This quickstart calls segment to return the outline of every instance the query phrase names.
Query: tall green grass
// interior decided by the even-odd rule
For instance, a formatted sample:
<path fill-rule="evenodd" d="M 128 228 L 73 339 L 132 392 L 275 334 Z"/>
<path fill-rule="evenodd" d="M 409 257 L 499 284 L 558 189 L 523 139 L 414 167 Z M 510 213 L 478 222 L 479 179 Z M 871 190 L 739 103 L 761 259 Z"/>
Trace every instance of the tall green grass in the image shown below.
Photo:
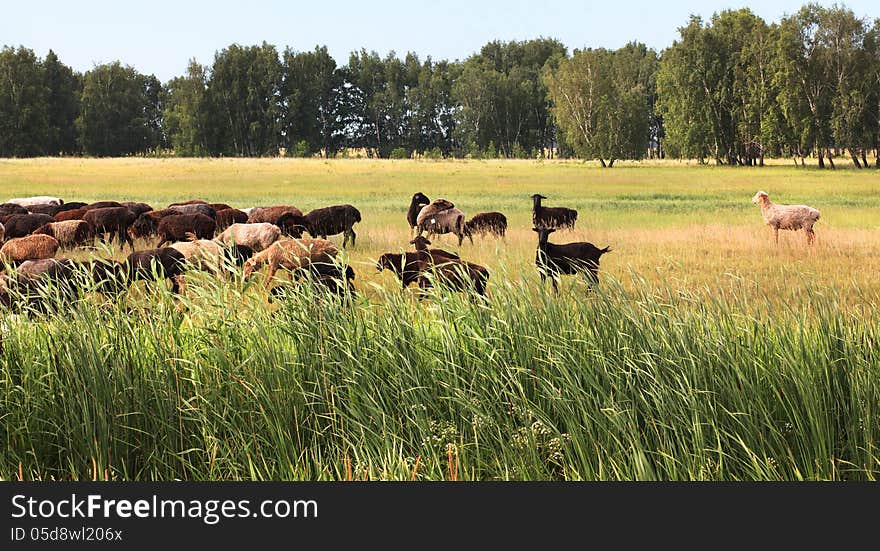
<path fill-rule="evenodd" d="M 570 281 L 557 296 L 534 276 L 509 273 L 503 266 L 492 273 L 488 303 L 439 291 L 423 302 L 400 290 L 372 289 L 378 300 L 332 298 L 305 286 L 294 286 L 271 305 L 257 283 L 190 276 L 185 297 L 174 297 L 162 285 L 149 284 L 115 300 L 91 294 L 54 316 L 27 311 L 3 319 L 0 390 L 4 443 L 0 452 L 0 478 L 53 479 L 218 480 L 229 479 L 560 480 L 875 480 L 880 474 L 880 369 L 876 296 L 865 296 L 864 307 L 841 308 L 835 288 L 807 288 L 809 296 L 788 309 L 756 303 L 747 282 L 733 283 L 723 293 L 618 283 L 605 275 L 597 292 Z"/>

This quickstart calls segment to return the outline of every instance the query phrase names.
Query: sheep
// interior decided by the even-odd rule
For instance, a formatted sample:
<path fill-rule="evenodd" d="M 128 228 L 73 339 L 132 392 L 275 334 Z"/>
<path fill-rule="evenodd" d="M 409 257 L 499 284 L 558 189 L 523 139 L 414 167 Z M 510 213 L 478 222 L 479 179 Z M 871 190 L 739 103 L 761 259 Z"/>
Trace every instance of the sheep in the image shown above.
<path fill-rule="evenodd" d="M 60 211 L 60 206 L 55 204 L 50 204 L 42 204 L 32 205 L 27 208 L 28 212 L 35 214 L 46 214 L 53 217 Z"/>
<path fill-rule="evenodd" d="M 33 205 L 46 204 L 63 205 L 63 200 L 57 197 L 45 196 L 32 196 L 34 197 L 20 198 L 16 198 L 7 200 L 6 203 L 10 203 L 19 205 L 23 207 L 28 207 Z"/>
<path fill-rule="evenodd" d="M 406 215 L 408 224 L 409 224 L 411 233 L 417 225 L 417 217 L 422 207 L 431 203 L 430 202 L 429 198 L 420 192 L 418 192 L 413 195 Z"/>
<path fill-rule="evenodd" d="M 129 229 L 129 234 L 133 239 L 146 238 L 156 235 L 158 229 L 158 225 L 162 218 L 169 215 L 182 214 L 175 210 L 168 208 L 169 209 L 153 210 L 145 212 L 139 215 Z"/>
<path fill-rule="evenodd" d="M 217 210 L 215 218 L 218 232 L 221 232 L 234 223 L 247 223 L 248 215 L 242 211 L 232 208 Z"/>
<path fill-rule="evenodd" d="M 804 205 L 785 205 L 772 203 L 767 193 L 763 191 L 758 191 L 753 198 L 752 203 L 760 205 L 762 216 L 766 224 L 774 230 L 775 241 L 778 245 L 779 235 L 779 230 L 795 230 L 804 229 L 807 237 L 807 243 L 812 244 L 815 238 L 814 225 L 820 218 L 820 211 L 812 207 Z"/>
<path fill-rule="evenodd" d="M 161 248 L 165 243 L 170 243 L 187 239 L 188 234 L 192 234 L 198 239 L 207 239 L 214 236 L 216 225 L 214 219 L 202 214 L 182 214 L 178 215 L 171 215 L 163 217 L 158 225 L 157 232 L 159 241 L 158 242 L 157 248 Z"/>
<path fill-rule="evenodd" d="M 91 232 L 89 224 L 82 220 L 71 220 L 60 222 L 48 223 L 35 230 L 33 234 L 42 234 L 51 236 L 57 239 L 62 249 L 73 248 L 86 243 L 91 237 Z"/>
<path fill-rule="evenodd" d="M 2 283 L 0 287 L 0 302 L 3 306 L 20 308 L 26 306 L 43 313 L 50 313 L 50 306 L 58 306 L 75 299 L 79 293 L 79 289 L 74 278 L 77 272 L 77 265 L 74 261 L 64 258 L 52 259 L 29 260 L 20 264 L 11 276 L 0 276 Z M 52 296 L 46 294 L 51 285 L 57 293 Z"/>
<path fill-rule="evenodd" d="M 217 240 L 224 243 L 233 243 L 247 246 L 257 252 L 263 251 L 279 239 L 281 235 L 281 230 L 275 224 L 263 222 L 265 223 L 257 223 L 233 224 L 217 236 Z"/>
<path fill-rule="evenodd" d="M 459 247 L 466 235 L 473 244 L 472 236 L 468 233 L 464 222 L 465 218 L 463 213 L 447 200 L 443 199 L 437 199 L 421 209 L 416 219 L 418 231 L 416 236 L 421 236 L 423 232 L 427 231 L 428 235 L 437 234 L 454 233 L 458 238 Z"/>
<path fill-rule="evenodd" d="M 59 206 L 59 210 L 56 214 L 63 212 L 79 209 L 88 206 L 85 202 L 74 201 L 72 202 L 68 202 L 63 204 Z"/>
<path fill-rule="evenodd" d="M 480 296 L 485 296 L 486 287 L 489 276 L 488 270 L 481 265 L 457 259 L 429 254 L 427 246 L 431 241 L 421 236 L 416 236 L 410 243 L 415 246 L 419 259 L 417 284 L 423 290 L 437 283 L 449 289 L 466 291 L 473 290 Z"/>
<path fill-rule="evenodd" d="M 194 240 L 174 243 L 170 246 L 183 254 L 190 266 L 203 270 L 214 272 L 228 259 L 239 265 L 244 263 L 246 252 L 237 250 L 227 252 L 227 247 L 217 241 L 205 239 L 192 239 Z"/>
<path fill-rule="evenodd" d="M 18 214 L 29 214 L 29 211 L 25 208 L 17 204 L 9 203 L 0 204 L 0 218 L 7 218 L 13 215 Z"/>
<path fill-rule="evenodd" d="M 269 268 L 266 279 L 267 287 L 279 268 L 285 268 L 291 271 L 308 268 L 312 264 L 321 262 L 332 263 L 339 251 L 332 242 L 324 239 L 286 239 L 277 241 L 266 249 L 256 254 L 245 262 L 243 277 L 246 281 L 253 272 L 268 264 Z"/>
<path fill-rule="evenodd" d="M 355 246 L 356 234 L 353 229 L 353 225 L 361 221 L 361 214 L 354 206 L 346 204 L 314 209 L 304 216 L 297 216 L 290 213 L 284 214 L 274 223 L 283 230 L 290 228 L 289 235 L 295 238 L 301 238 L 303 229 L 313 237 L 319 237 L 326 240 L 328 236 L 344 233 L 343 247 L 346 248 L 349 238 Z"/>
<path fill-rule="evenodd" d="M 168 207 L 168 209 L 174 211 L 178 214 L 183 214 L 190 215 L 201 214 L 209 217 L 213 219 L 216 217 L 216 210 L 206 204 L 194 203 L 195 204 L 175 205 Z"/>
<path fill-rule="evenodd" d="M 591 288 L 598 280 L 599 261 L 602 255 L 611 251 L 610 245 L 601 250 L 590 242 L 575 242 L 564 244 L 553 244 L 548 242 L 548 236 L 556 229 L 540 227 L 534 227 L 533 231 L 538 232 L 538 241 L 536 255 L 536 264 L 542 283 L 550 276 L 554 291 L 558 293 L 557 277 L 562 274 L 572 275 L 579 273 L 584 273 Z"/>
<path fill-rule="evenodd" d="M 225 203 L 209 203 L 207 204 L 217 212 L 224 210 L 233 209 L 233 207 Z"/>
<path fill-rule="evenodd" d="M 207 205 L 208 203 L 207 201 L 199 199 L 192 199 L 190 200 L 172 203 L 168 207 L 179 206 L 198 204 L 202 204 Z"/>
<path fill-rule="evenodd" d="M 377 270 L 381 272 L 382 270 L 387 269 L 393 272 L 401 282 L 403 289 L 418 279 L 421 258 L 418 253 L 407 252 L 403 253 L 384 253 L 378 258 L 377 265 Z"/>
<path fill-rule="evenodd" d="M 274 223 L 284 214 L 289 213 L 298 216 L 304 215 L 299 209 L 294 206 L 288 205 L 280 205 L 282 206 L 259 207 L 255 207 L 248 211 L 248 223 Z"/>
<path fill-rule="evenodd" d="M 53 258 L 60 246 L 58 241 L 53 237 L 46 235 L 27 235 L 29 236 L 9 239 L 0 249 L 0 260 L 13 264 L 17 264 L 29 260 L 36 260 Z"/>
<path fill-rule="evenodd" d="M 101 208 L 122 207 L 121 203 L 114 201 L 100 201 L 98 202 L 91 203 L 81 208 L 83 208 L 86 211 L 95 210 Z"/>
<path fill-rule="evenodd" d="M 475 234 L 483 235 L 488 234 L 504 238 L 507 227 L 507 220 L 505 214 L 498 212 L 488 212 L 486 213 L 478 213 L 465 223 L 465 228 L 469 236 Z"/>
<path fill-rule="evenodd" d="M 83 216 L 83 220 L 89 224 L 92 235 L 96 236 L 100 236 L 101 240 L 105 240 L 105 234 L 110 233 L 110 242 L 115 235 L 118 245 L 122 248 L 126 242 L 133 252 L 134 246 L 133 241 L 128 233 L 129 228 L 135 220 L 135 214 L 125 207 L 103 207 L 87 211 Z"/>
<path fill-rule="evenodd" d="M 309 264 L 308 268 L 293 271 L 295 280 L 300 281 L 305 278 L 319 290 L 325 290 L 337 296 L 346 296 L 355 292 L 353 281 L 355 277 L 355 273 L 351 266 L 342 266 L 335 263 L 320 263 Z M 270 292 L 271 297 L 277 296 L 284 291 L 284 286 L 276 286 Z"/>
<path fill-rule="evenodd" d="M 172 280 L 172 292 L 177 294 L 180 290 L 180 276 L 184 273 L 186 260 L 183 254 L 179 251 L 170 247 L 161 248 L 132 252 L 125 261 L 125 270 L 129 282 L 140 280 L 153 280 L 157 278 Z"/>
<path fill-rule="evenodd" d="M 29 235 L 42 226 L 55 221 L 54 217 L 44 214 L 16 214 L 9 217 L 5 222 L 5 233 L 7 239 L 23 237 Z"/>
<path fill-rule="evenodd" d="M 53 219 L 57 222 L 61 222 L 71 220 L 82 220 L 87 210 L 83 207 L 79 208 L 58 212 Z"/>
<path fill-rule="evenodd" d="M 5 228 L 4 224 L 0 223 L 0 243 L 2 243 L 5 239 Z"/>
<path fill-rule="evenodd" d="M 577 211 L 573 209 L 562 207 L 543 207 L 540 200 L 548 198 L 539 194 L 533 194 L 531 197 L 533 201 L 533 226 L 540 228 L 560 229 L 564 228 L 573 229 L 578 215 Z"/>
<path fill-rule="evenodd" d="M 136 217 L 146 212 L 154 210 L 153 207 L 148 204 L 141 202 L 134 202 L 129 201 L 125 202 L 121 202 L 121 206 L 126 207 L 134 213 Z"/>

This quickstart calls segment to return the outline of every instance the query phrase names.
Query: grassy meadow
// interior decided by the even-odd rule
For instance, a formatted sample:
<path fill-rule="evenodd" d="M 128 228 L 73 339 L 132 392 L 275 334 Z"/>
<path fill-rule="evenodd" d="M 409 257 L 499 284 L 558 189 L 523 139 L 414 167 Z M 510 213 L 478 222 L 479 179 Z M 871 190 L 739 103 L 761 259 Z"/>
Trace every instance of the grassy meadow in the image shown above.
<path fill-rule="evenodd" d="M 416 161 L 249 159 L 0 160 L 0 199 L 45 194 L 72 200 L 134 200 L 158 207 L 195 197 L 241 207 L 292 203 L 303 210 L 349 202 L 361 210 L 357 244 L 343 255 L 355 270 L 358 295 L 349 303 L 317 296 L 307 288 L 291 288 L 283 300 L 269 300 L 261 281 L 188 275 L 186 295 L 176 298 L 161 286 L 140 283 L 118 300 L 91 293 L 59 315 L 2 313 L 0 408 L 5 434 L 0 461 L 0 479 L 151 479 L 637 480 L 875 480 L 880 474 L 880 363 L 877 352 L 880 255 L 880 172 L 802 169 L 783 163 L 761 168 L 729 168 L 670 162 L 622 164 L 611 169 L 570 161 Z M 421 303 L 389 273 L 375 271 L 375 260 L 382 252 L 409 250 L 405 211 L 415 191 L 451 200 L 468 215 L 497 209 L 509 217 L 507 239 L 479 238 L 458 247 L 449 235 L 433 241 L 491 269 L 487 304 L 443 292 Z M 529 194 L 546 194 L 546 206 L 564 205 L 580 211 L 575 230 L 551 234 L 551 243 L 585 240 L 614 251 L 602 258 L 599 290 L 590 293 L 582 279 L 564 278 L 558 297 L 536 277 Z M 804 233 L 782 232 L 777 247 L 751 198 L 760 189 L 778 203 L 806 203 L 822 210 L 814 246 L 806 246 Z M 70 252 L 71 257 L 124 254 L 114 249 Z"/>

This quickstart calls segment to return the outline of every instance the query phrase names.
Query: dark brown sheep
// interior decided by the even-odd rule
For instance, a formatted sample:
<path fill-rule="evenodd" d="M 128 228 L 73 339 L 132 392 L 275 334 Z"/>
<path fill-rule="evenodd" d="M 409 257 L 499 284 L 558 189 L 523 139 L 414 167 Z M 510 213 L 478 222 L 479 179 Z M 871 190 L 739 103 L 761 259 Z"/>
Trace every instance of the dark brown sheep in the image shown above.
<path fill-rule="evenodd" d="M 548 235 L 556 230 L 549 228 L 540 228 L 536 227 L 532 230 L 538 233 L 538 242 L 536 256 L 536 265 L 543 283 L 549 275 L 553 285 L 554 291 L 558 292 L 557 278 L 562 274 L 570 275 L 584 273 L 591 288 L 598 281 L 599 260 L 602 255 L 612 250 L 609 246 L 601 249 L 588 242 L 575 242 L 564 244 L 553 244 L 548 242 Z"/>
<path fill-rule="evenodd" d="M 157 232 L 159 240 L 157 247 L 161 247 L 166 243 L 171 243 L 188 239 L 190 234 L 194 235 L 197 239 L 209 239 L 213 237 L 216 229 L 216 223 L 213 218 L 207 216 L 202 214 L 180 214 L 166 216 L 162 218 L 158 225 Z"/>
<path fill-rule="evenodd" d="M 230 226 L 235 223 L 247 223 L 248 215 L 239 209 L 229 208 L 228 209 L 218 210 L 215 217 L 217 228 L 216 227 L 217 232 L 221 232 Z"/>
<path fill-rule="evenodd" d="M 57 213 L 54 218 L 56 222 L 60 222 L 72 220 L 82 220 L 84 215 L 88 211 L 84 208 L 78 208 Z"/>
<path fill-rule="evenodd" d="M 121 203 L 114 201 L 99 201 L 87 205 L 83 207 L 86 211 L 95 210 L 101 208 L 122 207 Z"/>
<path fill-rule="evenodd" d="M 419 287 L 424 290 L 436 283 L 448 289 L 467 292 L 472 290 L 480 296 L 485 296 L 489 273 L 485 267 L 477 264 L 444 256 L 432 255 L 427 247 L 431 242 L 422 236 L 418 236 L 410 242 L 417 248 L 419 275 L 417 281 Z"/>
<path fill-rule="evenodd" d="M 420 262 L 424 258 L 419 253 L 407 252 L 405 253 L 385 253 L 380 256 L 377 263 L 377 268 L 380 272 L 385 269 L 391 270 L 399 279 L 404 289 L 410 284 L 417 281 L 419 276 L 421 267 Z M 440 249 L 433 248 L 426 251 L 433 262 L 438 263 L 461 259 L 458 255 L 454 253 Z"/>
<path fill-rule="evenodd" d="M 59 206 L 59 209 L 56 215 L 60 213 L 73 210 L 80 209 L 87 206 L 87 203 L 83 202 L 75 201 L 71 201 L 73 202 L 65 203 Z"/>
<path fill-rule="evenodd" d="M 312 237 L 325 239 L 329 236 L 344 233 L 343 246 L 344 248 L 350 239 L 354 247 L 357 234 L 353 231 L 353 225 L 361 221 L 361 214 L 354 206 L 346 204 L 314 209 L 304 216 L 297 216 L 289 213 L 283 215 L 275 222 L 283 231 L 287 229 L 293 237 L 298 238 L 302 236 L 302 230 L 308 232 Z"/>
<path fill-rule="evenodd" d="M 133 252 L 125 260 L 125 269 L 129 282 L 140 280 L 171 279 L 172 283 L 172 292 L 178 293 L 180 289 L 179 282 L 179 277 L 184 273 L 186 262 L 184 255 L 171 247 L 159 248 Z"/>
<path fill-rule="evenodd" d="M 468 235 L 494 235 L 498 237 L 504 238 L 507 227 L 507 220 L 505 214 L 498 212 L 489 212 L 485 213 L 478 213 L 465 223 L 465 230 Z"/>
<path fill-rule="evenodd" d="M 209 203 L 207 204 L 217 212 L 224 210 L 231 209 L 233 209 L 233 207 L 227 204 L 223 203 Z"/>
<path fill-rule="evenodd" d="M 29 235 L 45 224 L 55 222 L 54 218 L 46 214 L 16 214 L 8 217 L 8 219 L 4 222 L 6 239 L 18 238 Z"/>
<path fill-rule="evenodd" d="M 407 213 L 407 221 L 412 231 L 417 225 L 417 217 L 422 207 L 431 203 L 430 202 L 429 198 L 420 192 L 418 192 L 413 195 Z"/>
<path fill-rule="evenodd" d="M 115 235 L 118 245 L 122 248 L 126 242 L 133 252 L 134 246 L 133 241 L 129 235 L 128 231 L 130 227 L 134 222 L 136 218 L 133 212 L 124 207 L 105 207 L 87 211 L 82 219 L 89 223 L 93 235 L 98 237 L 103 241 L 108 233 L 110 234 L 109 240 L 111 243 Z"/>
<path fill-rule="evenodd" d="M 171 203 L 168 207 L 179 206 L 189 205 L 196 204 L 205 204 L 205 205 L 209 204 L 207 201 L 199 199 L 192 199 L 186 201 Z"/>
<path fill-rule="evenodd" d="M 12 215 L 19 214 L 29 214 L 28 210 L 24 207 L 20 205 L 13 203 L 4 203 L 0 205 L 0 217 L 8 217 Z"/>
<path fill-rule="evenodd" d="M 539 194 L 533 194 L 531 197 L 533 201 L 533 226 L 540 228 L 544 228 L 559 229 L 564 228 L 573 229 L 578 215 L 577 210 L 563 207 L 542 207 L 541 200 L 547 198 Z"/>
<path fill-rule="evenodd" d="M 158 229 L 158 225 L 162 218 L 166 216 L 180 214 L 177 210 L 170 209 L 153 210 L 145 212 L 138 216 L 130 228 L 129 233 L 132 238 L 139 239 L 145 239 L 156 235 Z"/>
<path fill-rule="evenodd" d="M 54 217 L 60 210 L 60 205 L 54 204 L 38 204 L 27 207 L 28 211 L 33 214 L 45 214 Z"/>
<path fill-rule="evenodd" d="M 140 216 L 142 214 L 146 212 L 152 211 L 153 209 L 150 205 L 142 202 L 132 202 L 122 202 L 121 205 L 127 208 L 133 212 L 136 216 Z"/>
<path fill-rule="evenodd" d="M 179 214 L 189 214 L 187 215 L 201 214 L 209 217 L 213 219 L 216 217 L 216 211 L 210 205 L 199 203 L 195 203 L 191 204 L 170 206 L 169 209 L 175 211 Z"/>

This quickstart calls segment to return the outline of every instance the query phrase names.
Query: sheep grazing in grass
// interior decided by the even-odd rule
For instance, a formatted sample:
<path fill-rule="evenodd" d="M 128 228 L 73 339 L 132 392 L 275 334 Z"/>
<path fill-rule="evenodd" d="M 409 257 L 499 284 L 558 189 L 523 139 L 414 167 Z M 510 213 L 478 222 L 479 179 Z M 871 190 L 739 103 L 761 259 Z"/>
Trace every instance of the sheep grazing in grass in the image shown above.
<path fill-rule="evenodd" d="M 116 208 L 124 206 L 120 203 L 115 201 L 100 201 L 98 202 L 91 203 L 83 207 L 81 207 L 87 211 L 94 210 L 101 208 L 109 208 L 114 207 Z"/>
<path fill-rule="evenodd" d="M 417 281 L 420 273 L 421 257 L 418 253 L 407 252 L 405 253 L 384 253 L 378 258 L 377 265 L 377 270 L 381 272 L 386 269 L 394 273 L 401 282 L 403 290 L 410 284 Z"/>
<path fill-rule="evenodd" d="M 93 235 L 100 237 L 101 241 L 105 239 L 106 234 L 110 234 L 110 242 L 115 236 L 121 249 L 124 245 L 127 242 L 132 251 L 134 250 L 134 244 L 129 234 L 129 229 L 136 219 L 134 213 L 125 207 L 105 207 L 90 210 L 84 214 L 83 220 L 89 223 Z"/>
<path fill-rule="evenodd" d="M 4 203 L 0 205 L 0 218 L 4 219 L 17 214 L 29 214 L 29 211 L 25 208 L 17 204 L 11 203 Z"/>
<path fill-rule="evenodd" d="M 169 207 L 180 206 L 199 204 L 207 205 L 208 203 L 207 201 L 200 199 L 193 199 L 189 200 L 183 201 L 169 204 Z"/>
<path fill-rule="evenodd" d="M 217 227 L 217 231 L 221 232 L 233 224 L 238 223 L 247 223 L 248 215 L 242 211 L 232 208 L 217 210 L 215 219 Z"/>
<path fill-rule="evenodd" d="M 498 212 L 489 212 L 485 213 L 478 213 L 465 223 L 465 229 L 468 235 L 494 235 L 498 237 L 504 238 L 507 227 L 507 220 L 505 214 Z"/>
<path fill-rule="evenodd" d="M 186 259 L 181 252 L 170 247 L 132 252 L 125 261 L 125 269 L 129 282 L 141 280 L 170 279 L 172 283 L 172 293 L 180 293 L 180 277 L 186 269 Z"/>
<path fill-rule="evenodd" d="M 293 272 L 296 281 L 308 280 L 319 291 L 324 290 L 338 296 L 349 296 L 355 292 L 353 281 L 355 277 L 355 273 L 351 266 L 345 266 L 324 262 L 311 264 L 305 269 L 298 269 Z M 270 296 L 277 297 L 285 291 L 285 286 L 275 286 L 270 292 Z"/>
<path fill-rule="evenodd" d="M 141 202 L 122 202 L 120 206 L 126 207 L 134 213 L 136 217 L 146 212 L 154 210 L 151 205 Z"/>
<path fill-rule="evenodd" d="M 63 204 L 59 206 L 58 212 L 56 214 L 63 212 L 79 209 L 88 206 L 85 202 L 74 201 L 72 202 L 68 202 Z"/>
<path fill-rule="evenodd" d="M 779 236 L 779 230 L 797 230 L 804 229 L 807 237 L 807 243 L 812 244 L 815 238 L 813 227 L 820 217 L 820 211 L 812 207 L 804 205 L 785 205 L 772 203 L 767 193 L 763 191 L 758 191 L 751 201 L 755 204 L 760 205 L 763 218 L 766 224 L 773 229 L 776 244 L 778 244 Z"/>
<path fill-rule="evenodd" d="M 410 243 L 415 246 L 419 260 L 418 272 L 420 272 L 417 282 L 421 289 L 426 289 L 436 283 L 447 289 L 463 291 L 473 291 L 480 296 L 484 296 L 489 276 L 488 270 L 480 265 L 458 259 L 437 255 L 432 255 L 427 247 L 431 241 L 421 236 L 417 236 Z"/>
<path fill-rule="evenodd" d="M 275 242 L 281 237 L 281 230 L 273 223 L 264 222 L 262 223 L 239 223 L 233 224 L 218 235 L 216 239 L 223 243 L 229 244 L 233 243 L 246 246 L 257 252 L 263 251 Z"/>
<path fill-rule="evenodd" d="M 0 249 L 0 260 L 12 264 L 17 264 L 29 260 L 37 260 L 53 258 L 57 252 L 60 246 L 58 241 L 53 237 L 46 235 L 29 235 L 24 237 L 9 239 Z"/>
<path fill-rule="evenodd" d="M 34 205 L 47 204 L 61 205 L 65 202 L 58 197 L 46 196 L 32 196 L 34 197 L 20 198 L 15 198 L 7 200 L 6 203 L 10 203 L 19 205 L 23 207 L 29 207 Z"/>
<path fill-rule="evenodd" d="M 329 236 L 344 233 L 343 247 L 346 247 L 350 238 L 353 247 L 357 236 L 353 229 L 353 225 L 361 221 L 361 214 L 354 206 L 346 204 L 314 209 L 304 216 L 297 216 L 291 213 L 285 213 L 274 223 L 294 238 L 300 238 L 304 229 L 310 236 L 325 239 Z"/>
<path fill-rule="evenodd" d="M 443 199 L 437 199 L 421 209 L 416 219 L 418 231 L 416 236 L 421 236 L 423 232 L 427 232 L 428 236 L 437 234 L 454 233 L 458 238 L 459 247 L 466 235 L 473 244 L 472 237 L 465 226 L 465 217 L 462 211 L 456 208 L 450 201 Z"/>
<path fill-rule="evenodd" d="M 219 213 L 219 211 L 233 209 L 233 207 L 225 203 L 208 203 L 208 207 L 209 206 Z"/>
<path fill-rule="evenodd" d="M 57 239 L 62 249 L 74 248 L 84 244 L 92 237 L 89 224 L 83 220 L 69 220 L 60 222 L 48 223 L 35 230 L 33 234 L 42 234 L 51 236 Z"/>
<path fill-rule="evenodd" d="M 284 214 L 289 213 L 298 216 L 303 216 L 302 211 L 296 207 L 291 205 L 277 205 L 279 206 L 259 207 L 251 208 L 248 212 L 248 223 L 275 223 Z"/>
<path fill-rule="evenodd" d="M 245 262 L 243 278 L 248 279 L 254 271 L 258 270 L 265 265 L 269 266 L 266 281 L 267 286 L 279 268 L 284 268 L 292 272 L 299 269 L 307 269 L 311 264 L 320 263 L 333 263 L 338 251 L 335 245 L 330 241 L 323 239 L 283 239 L 274 243 L 266 249 L 256 254 Z"/>
<path fill-rule="evenodd" d="M 23 237 L 31 234 L 43 225 L 56 221 L 53 217 L 45 214 L 15 214 L 8 217 L 5 222 L 5 235 L 7 239 Z"/>
<path fill-rule="evenodd" d="M 533 201 L 533 225 L 539 228 L 562 229 L 564 228 L 573 229 L 578 215 L 576 210 L 564 207 L 543 207 L 540 200 L 548 198 L 539 194 L 533 194 L 531 197 Z"/>
<path fill-rule="evenodd" d="M 411 232 L 417 225 L 417 218 L 419 213 L 423 206 L 430 204 L 429 198 L 420 192 L 418 192 L 413 195 L 407 213 L 407 219 Z"/>
<path fill-rule="evenodd" d="M 157 247 L 161 247 L 166 243 L 171 243 L 188 239 L 190 233 L 198 239 L 208 239 L 214 236 L 216 224 L 213 218 L 202 214 L 180 214 L 178 215 L 171 215 L 163 217 L 159 223 L 157 228 L 158 242 Z"/>
<path fill-rule="evenodd" d="M 35 214 L 45 214 L 54 217 L 60 210 L 60 205 L 52 204 L 40 204 L 27 207 L 28 212 Z"/>
<path fill-rule="evenodd" d="M 84 216 L 87 211 L 85 208 L 77 208 L 75 209 L 67 210 L 58 212 L 54 217 L 54 221 L 61 222 L 71 220 L 82 220 Z"/>
<path fill-rule="evenodd" d="M 80 291 L 75 278 L 78 266 L 74 261 L 64 258 L 53 259 L 29 260 L 21 263 L 12 274 L 0 276 L 0 306 L 18 309 L 29 307 L 39 312 L 48 314 L 56 311 L 57 307 L 75 300 Z M 53 292 L 49 293 L 50 287 Z"/>
<path fill-rule="evenodd" d="M 553 285 L 554 291 L 558 292 L 557 278 L 562 274 L 572 275 L 582 273 L 586 276 L 591 288 L 598 281 L 599 261 L 602 255 L 611 251 L 610 246 L 600 249 L 591 243 L 587 242 L 575 242 L 564 244 L 553 244 L 548 242 L 548 235 L 556 230 L 549 228 L 542 228 L 536 227 L 532 230 L 538 233 L 538 242 L 536 256 L 536 265 L 543 283 L 547 277 L 550 277 Z"/>

